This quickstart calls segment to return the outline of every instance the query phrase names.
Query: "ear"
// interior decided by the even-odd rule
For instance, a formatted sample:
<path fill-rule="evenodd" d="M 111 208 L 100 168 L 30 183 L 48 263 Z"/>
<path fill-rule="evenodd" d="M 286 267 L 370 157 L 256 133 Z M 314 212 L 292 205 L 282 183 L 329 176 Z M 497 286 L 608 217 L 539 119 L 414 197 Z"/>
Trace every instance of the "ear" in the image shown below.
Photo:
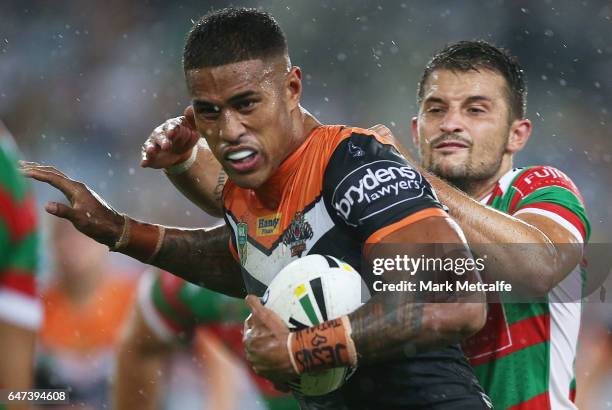
<path fill-rule="evenodd" d="M 412 137 L 413 143 L 415 147 L 419 150 L 418 126 L 418 117 L 414 116 L 411 121 Z"/>
<path fill-rule="evenodd" d="M 532 124 L 530 120 L 526 119 L 522 119 L 520 120 L 515 120 L 512 124 L 510 128 L 508 142 L 506 148 L 507 151 L 513 154 L 523 149 L 527 142 L 531 134 L 532 128 Z"/>
<path fill-rule="evenodd" d="M 286 84 L 286 94 L 287 100 L 291 109 L 296 108 L 299 104 L 301 96 L 302 88 L 302 78 L 301 69 L 296 66 L 292 67 L 287 75 Z"/>

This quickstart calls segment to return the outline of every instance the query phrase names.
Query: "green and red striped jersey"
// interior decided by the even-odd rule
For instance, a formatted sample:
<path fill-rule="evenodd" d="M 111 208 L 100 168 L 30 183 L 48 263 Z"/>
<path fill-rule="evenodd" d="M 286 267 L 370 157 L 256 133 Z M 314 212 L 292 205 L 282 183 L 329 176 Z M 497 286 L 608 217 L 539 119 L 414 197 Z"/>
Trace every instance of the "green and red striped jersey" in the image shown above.
<path fill-rule="evenodd" d="M 38 329 L 42 318 L 42 308 L 36 294 L 35 275 L 37 269 L 38 255 L 38 236 L 35 202 L 25 178 L 20 175 L 16 159 L 15 150 L 11 140 L 0 135 L 0 318 L 16 325 L 32 329 Z"/>
<path fill-rule="evenodd" d="M 145 321 L 158 338 L 169 343 L 177 341 L 187 343 L 191 342 L 198 329 L 204 327 L 220 339 L 239 358 L 246 360 L 242 342 L 243 325 L 249 311 L 244 300 L 230 297 L 187 282 L 167 272 L 156 274 L 149 272 L 143 275 L 139 288 L 138 302 Z M 297 402 L 289 395 L 278 392 L 269 381 L 257 375 L 251 370 L 251 375 L 270 410 L 288 410 L 297 408 Z"/>
<path fill-rule="evenodd" d="M 563 296 L 582 289 L 582 271 L 579 264 L 564 280 L 548 293 L 545 303 L 500 303 L 490 304 L 487 322 L 482 330 L 464 343 L 464 350 L 469 359 L 482 386 L 491 399 L 495 408 L 516 410 L 577 409 L 573 403 L 575 392 L 574 361 L 576 353 L 581 311 L 580 301 L 568 302 Z M 482 202 L 500 211 L 515 216 L 527 213 L 537 214 L 551 219 L 573 234 L 578 242 L 584 244 L 589 239 L 590 229 L 583 199 L 575 185 L 567 175 L 555 168 L 547 165 L 512 169 L 501 178 L 493 190 Z"/>

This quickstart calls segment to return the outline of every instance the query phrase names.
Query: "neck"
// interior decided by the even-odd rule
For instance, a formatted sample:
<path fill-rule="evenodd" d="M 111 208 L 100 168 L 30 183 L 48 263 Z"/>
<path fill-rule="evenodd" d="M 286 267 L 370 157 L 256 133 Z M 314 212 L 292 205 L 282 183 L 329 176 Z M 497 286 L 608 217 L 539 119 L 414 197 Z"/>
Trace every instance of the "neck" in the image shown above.
<path fill-rule="evenodd" d="M 494 188 L 501 177 L 511 169 L 513 165 L 512 156 L 505 154 L 502 160 L 500 167 L 494 175 L 488 178 L 482 179 L 466 179 L 466 178 L 454 180 L 450 179 L 447 181 L 460 190 L 476 200 L 480 200 L 490 193 Z"/>

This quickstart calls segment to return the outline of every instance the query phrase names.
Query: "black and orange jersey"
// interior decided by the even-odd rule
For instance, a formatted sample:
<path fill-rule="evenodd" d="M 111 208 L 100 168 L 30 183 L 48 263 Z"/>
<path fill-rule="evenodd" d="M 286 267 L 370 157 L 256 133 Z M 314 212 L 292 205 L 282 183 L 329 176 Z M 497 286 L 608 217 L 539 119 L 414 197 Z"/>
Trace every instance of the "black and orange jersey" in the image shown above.
<path fill-rule="evenodd" d="M 407 225 L 431 216 L 447 216 L 429 184 L 398 151 L 392 141 L 364 129 L 339 126 L 320 126 L 313 130 L 302 145 L 286 159 L 272 177 L 257 191 L 240 188 L 229 180 L 224 189 L 225 219 L 232 232 L 230 246 L 235 257 L 240 262 L 247 292 L 262 296 L 270 282 L 282 268 L 297 258 L 310 254 L 332 255 L 349 263 L 360 273 L 373 294 L 373 278 L 361 270 L 363 245 L 376 243 L 389 234 Z M 302 408 L 331 409 L 358 408 L 450 408 L 485 408 L 480 387 L 459 347 L 455 345 L 429 352 L 414 354 L 405 358 L 358 368 L 349 381 L 337 391 L 318 397 L 297 397 Z"/>
<path fill-rule="evenodd" d="M 395 230 L 429 216 L 446 216 L 427 181 L 398 152 L 392 141 L 364 129 L 339 126 L 319 126 L 311 132 L 304 143 L 285 160 L 274 175 L 257 191 L 241 188 L 230 181 L 225 185 L 224 198 L 226 221 L 233 233 L 231 246 L 234 254 L 241 265 L 248 292 L 261 296 L 271 281 L 281 269 L 295 259 L 308 254 L 323 254 L 332 255 L 347 262 L 360 271 L 362 246 L 367 243 L 374 243 Z M 368 285 L 370 278 L 363 277 Z"/>

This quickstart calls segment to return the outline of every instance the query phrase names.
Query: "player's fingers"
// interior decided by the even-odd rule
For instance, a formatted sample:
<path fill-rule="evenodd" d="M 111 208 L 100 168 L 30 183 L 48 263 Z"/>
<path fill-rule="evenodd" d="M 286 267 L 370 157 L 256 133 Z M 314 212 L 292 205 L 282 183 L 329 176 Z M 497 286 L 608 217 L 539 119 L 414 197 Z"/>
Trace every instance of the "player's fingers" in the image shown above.
<path fill-rule="evenodd" d="M 369 128 L 378 134 L 382 136 L 390 138 L 394 138 L 394 137 L 390 129 L 386 126 L 382 124 L 377 124 Z"/>
<path fill-rule="evenodd" d="M 258 297 L 254 295 L 247 295 L 245 300 L 248 307 L 251 312 L 254 320 L 259 320 L 263 321 L 267 318 L 268 314 L 268 310 L 262 305 Z"/>
<path fill-rule="evenodd" d="M 45 205 L 45 210 L 49 213 L 58 217 L 66 219 L 72 221 L 74 216 L 74 209 L 64 204 L 54 202 L 50 202 Z"/>
<path fill-rule="evenodd" d="M 185 108 L 185 109 L 183 114 L 187 122 L 187 124 L 191 129 L 196 130 L 195 117 L 193 107 L 194 106 L 190 105 Z"/>
<path fill-rule="evenodd" d="M 78 188 L 79 182 L 70 179 L 62 175 L 49 171 L 42 170 L 34 167 L 25 169 L 23 171 L 24 176 L 43 182 L 47 183 L 59 190 L 71 201 L 75 192 Z"/>
<path fill-rule="evenodd" d="M 56 168 L 52 166 L 45 165 L 41 165 L 35 162 L 33 162 L 19 161 L 20 168 L 23 172 L 24 171 L 28 169 L 37 169 L 42 171 L 49 172 L 56 174 L 64 178 L 68 178 L 64 173 L 60 171 Z"/>

